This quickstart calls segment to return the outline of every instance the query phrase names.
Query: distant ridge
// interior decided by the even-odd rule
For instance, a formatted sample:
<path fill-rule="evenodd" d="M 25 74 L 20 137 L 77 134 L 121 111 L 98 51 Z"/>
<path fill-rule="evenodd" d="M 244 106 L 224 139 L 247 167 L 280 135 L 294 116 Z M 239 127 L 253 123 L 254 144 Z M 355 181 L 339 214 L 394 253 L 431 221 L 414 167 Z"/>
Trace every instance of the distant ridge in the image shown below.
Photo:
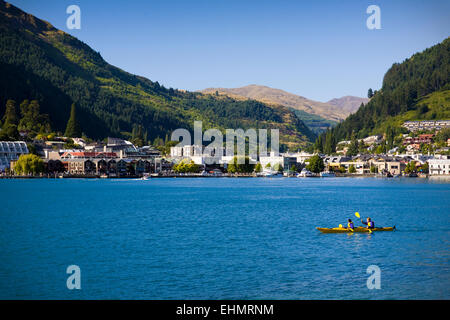
<path fill-rule="evenodd" d="M 207 88 L 199 92 L 212 94 L 216 92 L 236 98 L 243 97 L 252 99 L 271 104 L 276 104 L 281 105 L 322 117 L 322 118 L 338 122 L 343 120 L 350 114 L 356 111 L 362 102 L 367 102 L 368 99 L 350 96 L 334 99 L 327 103 L 319 102 L 291 93 L 282 90 L 260 85 L 251 84 L 243 87 L 235 88 Z"/>
<path fill-rule="evenodd" d="M 365 104 L 369 102 L 369 98 L 364 98 L 353 96 L 344 96 L 340 98 L 334 98 L 326 103 L 338 107 L 342 110 L 349 113 L 349 114 L 353 113 L 357 111 L 361 105 L 361 103 Z"/>

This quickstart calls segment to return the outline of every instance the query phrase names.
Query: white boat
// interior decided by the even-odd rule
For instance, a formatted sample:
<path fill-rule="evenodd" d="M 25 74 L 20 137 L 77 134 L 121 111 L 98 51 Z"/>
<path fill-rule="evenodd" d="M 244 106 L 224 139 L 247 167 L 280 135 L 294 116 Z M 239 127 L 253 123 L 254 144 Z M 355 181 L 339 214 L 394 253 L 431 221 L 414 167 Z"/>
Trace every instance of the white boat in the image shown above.
<path fill-rule="evenodd" d="M 264 171 L 259 174 L 259 176 L 272 178 L 277 177 L 283 177 L 283 174 L 277 171 L 269 170 L 271 171 Z"/>
<path fill-rule="evenodd" d="M 296 176 L 299 177 L 313 177 L 316 175 L 305 168 Z"/>
<path fill-rule="evenodd" d="M 334 172 L 326 171 L 325 172 L 321 172 L 320 175 L 320 177 L 335 177 L 335 173 Z"/>

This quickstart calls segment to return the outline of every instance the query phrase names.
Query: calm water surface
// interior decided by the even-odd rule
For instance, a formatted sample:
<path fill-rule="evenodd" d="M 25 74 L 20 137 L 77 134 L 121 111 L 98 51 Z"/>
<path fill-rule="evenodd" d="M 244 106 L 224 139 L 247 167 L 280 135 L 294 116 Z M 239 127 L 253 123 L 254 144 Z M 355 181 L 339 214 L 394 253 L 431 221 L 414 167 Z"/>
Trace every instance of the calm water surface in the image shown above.
<path fill-rule="evenodd" d="M 127 180 L 74 180 L 70 179 L 14 180 L 0 180 L 0 299 L 245 299 L 450 299 L 450 184 L 422 179 L 331 178 L 327 179 L 285 179 L 179 178 L 175 179 Z M 378 226 L 397 226 L 398 231 L 372 234 L 320 234 L 314 227 L 331 227 L 346 223 L 346 218 L 354 218 L 354 211 L 373 218 Z M 68 290 L 66 286 L 66 267 L 72 264 L 81 266 L 81 290 Z M 381 290 L 368 290 L 366 268 L 373 264 L 381 268 Z"/>

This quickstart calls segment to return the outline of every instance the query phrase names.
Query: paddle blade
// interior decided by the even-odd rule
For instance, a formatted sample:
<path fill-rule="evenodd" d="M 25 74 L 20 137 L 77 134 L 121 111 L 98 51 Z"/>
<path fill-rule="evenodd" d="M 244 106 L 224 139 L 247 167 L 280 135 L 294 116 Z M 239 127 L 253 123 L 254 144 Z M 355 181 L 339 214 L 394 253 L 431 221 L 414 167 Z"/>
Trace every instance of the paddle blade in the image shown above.
<path fill-rule="evenodd" d="M 359 212 L 355 212 L 355 216 L 358 218 L 360 218 L 360 216 Z"/>

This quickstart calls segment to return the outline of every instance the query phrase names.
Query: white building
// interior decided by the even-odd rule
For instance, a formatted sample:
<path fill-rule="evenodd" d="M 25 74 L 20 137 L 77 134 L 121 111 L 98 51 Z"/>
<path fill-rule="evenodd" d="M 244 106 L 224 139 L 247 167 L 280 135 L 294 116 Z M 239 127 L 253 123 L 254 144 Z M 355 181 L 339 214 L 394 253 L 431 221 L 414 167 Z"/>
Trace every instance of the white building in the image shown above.
<path fill-rule="evenodd" d="M 177 146 L 175 146 L 170 148 L 170 153 L 171 157 L 182 157 L 183 155 L 183 147 Z"/>
<path fill-rule="evenodd" d="M 72 139 L 74 143 L 75 144 L 80 146 L 84 148 L 87 144 L 85 140 L 82 138 L 72 138 Z"/>
<path fill-rule="evenodd" d="M 0 170 L 4 170 L 10 167 L 10 163 L 12 160 L 16 160 L 23 154 L 28 154 L 29 151 L 25 142 L 21 141 L 0 141 Z"/>
<path fill-rule="evenodd" d="M 428 160 L 429 166 L 429 171 L 430 175 L 450 175 L 450 160 L 449 156 L 435 156 L 437 157 Z"/>
<path fill-rule="evenodd" d="M 202 156 L 202 146 L 194 145 L 187 145 L 183 146 L 183 157 Z"/>
<path fill-rule="evenodd" d="M 363 139 L 362 140 L 365 144 L 369 145 L 369 146 L 374 144 L 379 143 L 382 141 L 382 136 L 380 135 L 372 135 L 374 136 L 370 136 Z"/>
<path fill-rule="evenodd" d="M 284 156 L 289 157 L 296 157 L 298 163 L 304 163 L 305 161 L 315 155 L 313 154 L 312 154 L 304 152 L 300 152 L 300 153 L 287 154 L 283 154 Z"/>
<path fill-rule="evenodd" d="M 277 164 L 283 165 L 284 164 L 284 160 L 283 156 L 279 155 L 275 155 L 275 153 L 274 152 L 270 152 L 270 156 L 260 156 L 260 163 L 263 169 L 264 169 L 269 163 L 272 168 Z"/>

